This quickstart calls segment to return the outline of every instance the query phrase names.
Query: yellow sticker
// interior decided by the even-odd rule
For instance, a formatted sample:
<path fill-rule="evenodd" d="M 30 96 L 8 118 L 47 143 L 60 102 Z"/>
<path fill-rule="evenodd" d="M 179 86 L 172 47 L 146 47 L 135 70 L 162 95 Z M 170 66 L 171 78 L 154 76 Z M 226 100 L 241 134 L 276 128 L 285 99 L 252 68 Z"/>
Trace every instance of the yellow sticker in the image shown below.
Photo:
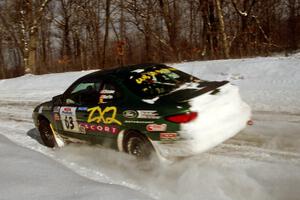
<path fill-rule="evenodd" d="M 140 84 L 149 79 L 155 79 L 155 75 L 156 76 L 159 74 L 167 74 L 172 72 L 170 71 L 174 71 L 177 69 L 173 68 L 170 68 L 166 69 L 161 69 L 153 71 L 147 72 L 143 74 L 142 75 L 141 77 L 136 79 L 136 81 L 139 85 Z"/>
<path fill-rule="evenodd" d="M 115 123 L 121 125 L 122 125 L 122 123 L 116 119 L 117 109 L 117 108 L 113 106 L 111 107 L 104 107 L 106 108 L 102 110 L 99 106 L 91 108 L 88 109 L 89 115 L 87 122 L 89 123 L 94 122 L 98 123 L 102 122 L 105 124 L 110 124 Z"/>

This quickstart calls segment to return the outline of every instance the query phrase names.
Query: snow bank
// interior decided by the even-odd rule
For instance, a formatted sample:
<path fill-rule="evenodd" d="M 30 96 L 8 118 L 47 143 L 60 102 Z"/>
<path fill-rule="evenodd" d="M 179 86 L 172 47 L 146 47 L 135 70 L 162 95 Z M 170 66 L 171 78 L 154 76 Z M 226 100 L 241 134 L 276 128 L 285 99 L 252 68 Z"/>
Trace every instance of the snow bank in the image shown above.
<path fill-rule="evenodd" d="M 277 112 L 300 113 L 300 58 L 298 54 L 291 57 L 274 57 L 245 59 L 223 60 L 214 61 L 194 62 L 175 64 L 172 66 L 182 70 L 202 79 L 209 80 L 227 80 L 239 86 L 242 99 L 246 101 L 254 111 L 272 111 Z"/>
<path fill-rule="evenodd" d="M 40 102 L 43 101 L 50 100 L 53 96 L 58 95 L 65 91 L 73 82 L 84 75 L 93 72 L 91 71 L 83 71 L 79 72 L 57 73 L 52 74 L 38 75 L 32 75 L 30 74 L 15 78 L 9 79 L 0 80 L 0 95 L 1 100 L 14 101 Z"/>
<path fill-rule="evenodd" d="M 254 111 L 262 111 L 285 112 L 296 114 L 300 112 L 300 58 L 298 54 L 291 57 L 274 57 L 245 59 L 223 60 L 201 62 L 197 61 L 170 65 L 205 80 L 228 80 L 239 87 L 242 99 L 247 102 Z M 72 72 L 33 76 L 35 75 L 26 75 L 22 77 L 4 80 L 0 80 L 0 96 L 1 100 L 14 101 L 28 101 L 39 102 L 51 99 L 51 97 L 60 94 L 72 83 L 80 77 L 93 71 L 83 71 L 81 72 Z"/>
<path fill-rule="evenodd" d="M 130 199 L 135 200 L 151 199 L 148 197 L 138 192 L 121 186 L 96 182 L 78 175 L 51 159 L 40 154 L 14 144 L 0 134 L 0 145 L 1 149 L 0 154 L 0 191 L 1 195 L 0 199 L 28 199 L 33 200 L 74 199 L 80 199 L 84 200 L 93 199 L 101 199 L 105 200 L 120 199 L 126 200 Z"/>

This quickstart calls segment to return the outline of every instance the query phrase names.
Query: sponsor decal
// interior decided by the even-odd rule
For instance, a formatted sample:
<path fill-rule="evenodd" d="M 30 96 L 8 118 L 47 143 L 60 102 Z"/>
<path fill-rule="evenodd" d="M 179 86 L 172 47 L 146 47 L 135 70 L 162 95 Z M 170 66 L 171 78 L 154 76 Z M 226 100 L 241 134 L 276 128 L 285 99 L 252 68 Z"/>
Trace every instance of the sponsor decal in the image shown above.
<path fill-rule="evenodd" d="M 54 117 L 53 117 L 55 121 L 60 121 L 60 117 L 58 113 L 54 113 Z"/>
<path fill-rule="evenodd" d="M 114 96 L 109 94 L 107 95 L 108 94 L 103 94 L 99 96 L 99 100 L 98 104 L 107 103 L 103 100 L 110 100 L 114 98 Z"/>
<path fill-rule="evenodd" d="M 59 113 L 60 107 L 59 106 L 55 106 L 53 109 L 54 114 L 55 113 Z"/>
<path fill-rule="evenodd" d="M 99 99 L 98 104 L 102 104 L 107 102 L 104 102 L 104 99 L 100 98 Z"/>
<path fill-rule="evenodd" d="M 137 111 L 138 113 L 138 118 L 149 119 L 159 119 L 160 117 L 157 112 L 158 111 L 152 110 L 139 110 Z"/>
<path fill-rule="evenodd" d="M 140 121 L 130 120 L 126 120 L 125 123 L 139 124 L 150 124 L 155 122 L 153 121 Z"/>
<path fill-rule="evenodd" d="M 177 69 L 173 68 L 167 68 L 169 69 L 164 68 L 166 69 L 161 69 L 148 72 L 144 73 L 141 74 L 141 77 L 136 79 L 136 83 L 139 84 L 141 84 L 146 81 L 149 80 L 155 79 L 155 75 L 156 76 L 159 74 L 168 74 L 172 72 L 170 71 L 174 71 Z"/>
<path fill-rule="evenodd" d="M 100 95 L 100 97 L 98 98 L 103 99 L 113 99 L 113 95 Z"/>
<path fill-rule="evenodd" d="M 84 123 L 80 123 L 80 127 L 84 128 L 85 131 L 102 132 L 113 134 L 117 134 L 118 133 L 118 129 L 117 128 L 113 126 L 103 125 L 92 124 Z"/>
<path fill-rule="evenodd" d="M 80 133 L 85 134 L 86 134 L 86 130 L 85 126 L 80 123 L 79 122 L 79 127 Z"/>
<path fill-rule="evenodd" d="M 62 123 L 63 127 L 64 130 L 66 131 L 78 133 L 81 133 L 81 131 L 77 122 L 76 113 L 76 107 L 61 107 L 60 112 L 60 119 Z"/>
<path fill-rule="evenodd" d="M 139 115 L 138 114 L 136 111 L 132 110 L 127 110 L 123 112 L 123 116 L 126 118 L 135 118 Z"/>
<path fill-rule="evenodd" d="M 60 113 L 61 112 L 62 114 L 69 115 L 73 115 L 74 107 L 61 107 Z"/>
<path fill-rule="evenodd" d="M 177 138 L 177 133 L 160 133 L 160 139 L 163 140 L 176 140 Z"/>
<path fill-rule="evenodd" d="M 63 111 L 66 112 L 71 112 L 72 111 L 72 107 L 63 107 Z"/>
<path fill-rule="evenodd" d="M 151 132 L 166 131 L 167 127 L 167 125 L 165 124 L 149 124 L 146 126 L 146 130 L 150 132 Z"/>
<path fill-rule="evenodd" d="M 78 107 L 78 109 L 76 110 L 81 111 L 87 111 L 89 109 L 86 107 Z"/>
<path fill-rule="evenodd" d="M 88 110 L 89 114 L 87 122 L 89 123 L 94 122 L 99 123 L 101 122 L 105 124 L 111 124 L 115 123 L 119 125 L 122 125 L 122 123 L 116 119 L 117 109 L 117 108 L 113 106 L 111 107 L 106 107 L 103 109 L 101 109 L 98 105 L 97 107 L 89 108 Z"/>
<path fill-rule="evenodd" d="M 113 94 L 116 92 L 113 90 L 102 90 L 101 89 L 100 94 Z"/>

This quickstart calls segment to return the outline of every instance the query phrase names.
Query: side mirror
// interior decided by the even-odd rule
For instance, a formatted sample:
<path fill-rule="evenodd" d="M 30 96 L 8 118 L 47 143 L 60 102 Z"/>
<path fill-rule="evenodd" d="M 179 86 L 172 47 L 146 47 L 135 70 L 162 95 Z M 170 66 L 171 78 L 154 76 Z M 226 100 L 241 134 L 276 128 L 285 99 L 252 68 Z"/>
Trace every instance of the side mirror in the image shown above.
<path fill-rule="evenodd" d="M 54 96 L 52 99 L 53 105 L 62 105 L 63 103 L 63 95 L 56 95 L 58 96 Z"/>

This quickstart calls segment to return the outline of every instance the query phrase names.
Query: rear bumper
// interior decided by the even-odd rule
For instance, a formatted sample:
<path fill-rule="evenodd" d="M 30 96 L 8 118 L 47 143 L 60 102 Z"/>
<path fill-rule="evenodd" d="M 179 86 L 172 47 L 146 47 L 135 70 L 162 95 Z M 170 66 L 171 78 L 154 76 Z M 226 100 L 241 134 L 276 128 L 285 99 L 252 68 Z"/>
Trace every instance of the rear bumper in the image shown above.
<path fill-rule="evenodd" d="M 154 147 L 160 155 L 166 158 L 190 156 L 201 153 L 213 147 L 214 147 L 235 135 L 246 127 L 248 122 L 251 117 L 251 110 L 249 106 L 241 100 L 238 92 L 238 88 L 229 84 L 221 88 L 222 92 L 218 97 L 215 96 L 211 97 L 208 93 L 206 97 L 201 96 L 191 102 L 191 111 L 198 111 L 198 118 L 194 121 L 190 123 L 181 125 L 181 129 L 178 133 L 180 136 L 180 140 L 174 142 L 169 144 L 165 144 L 159 141 L 152 141 Z M 204 105 L 205 101 L 209 102 Z"/>

